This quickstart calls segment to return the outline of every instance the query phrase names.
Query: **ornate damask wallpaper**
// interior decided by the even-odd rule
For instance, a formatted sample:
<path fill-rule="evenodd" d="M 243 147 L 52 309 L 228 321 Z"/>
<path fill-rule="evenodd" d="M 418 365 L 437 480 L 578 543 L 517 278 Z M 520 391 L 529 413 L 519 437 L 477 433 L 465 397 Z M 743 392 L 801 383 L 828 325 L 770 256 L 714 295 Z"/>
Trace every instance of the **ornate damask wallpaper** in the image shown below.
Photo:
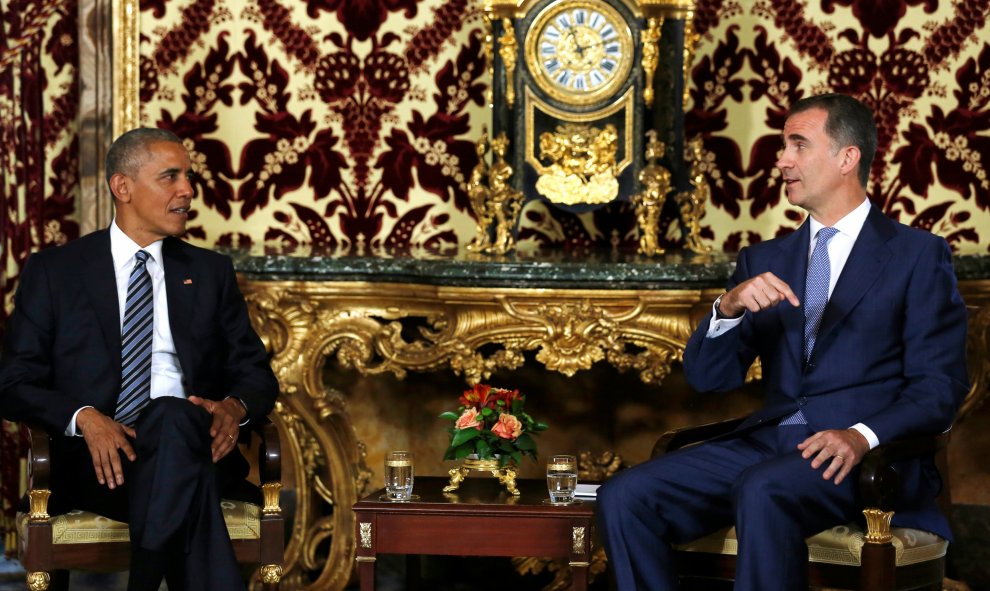
<path fill-rule="evenodd" d="M 477 159 L 472 145 L 491 118 L 485 104 L 488 82 L 482 44 L 484 29 L 480 2 L 423 0 L 299 1 L 147 0 L 141 3 L 141 117 L 144 124 L 170 127 L 187 139 L 203 172 L 201 196 L 189 236 L 208 244 L 262 244 L 277 250 L 305 243 L 358 250 L 403 247 L 448 251 L 469 242 L 473 229 L 464 183 Z M 798 227 L 803 214 L 783 201 L 774 162 L 787 106 L 801 96 L 831 90 L 855 94 L 875 108 L 881 128 L 880 152 L 871 177 L 870 198 L 893 217 L 945 236 L 959 252 L 987 252 L 990 197 L 990 48 L 987 21 L 990 0 L 818 0 L 811 2 L 772 0 L 700 0 L 696 23 L 701 39 L 690 83 L 688 136 L 703 136 L 712 194 L 702 232 L 716 250 L 730 250 Z M 616 207 L 578 216 L 532 203 L 523 214 L 522 240 L 544 246 L 635 245 L 635 223 L 628 208 Z M 672 224 L 668 242 L 676 244 L 679 233 Z"/>

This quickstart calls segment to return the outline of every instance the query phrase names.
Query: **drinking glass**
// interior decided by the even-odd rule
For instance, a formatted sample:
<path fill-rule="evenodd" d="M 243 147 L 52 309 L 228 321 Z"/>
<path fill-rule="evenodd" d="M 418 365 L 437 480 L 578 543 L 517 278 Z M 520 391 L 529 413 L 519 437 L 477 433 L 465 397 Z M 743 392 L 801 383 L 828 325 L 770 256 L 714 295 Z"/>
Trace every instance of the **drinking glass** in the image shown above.
<path fill-rule="evenodd" d="M 402 501 L 411 500 L 414 480 L 413 453 L 408 451 L 393 451 L 386 454 L 384 476 L 385 480 L 386 496 L 389 500 Z"/>
<path fill-rule="evenodd" d="M 547 481 L 551 504 L 566 504 L 574 501 L 574 494 L 577 482 L 577 471 L 575 455 L 553 455 L 547 463 Z"/>

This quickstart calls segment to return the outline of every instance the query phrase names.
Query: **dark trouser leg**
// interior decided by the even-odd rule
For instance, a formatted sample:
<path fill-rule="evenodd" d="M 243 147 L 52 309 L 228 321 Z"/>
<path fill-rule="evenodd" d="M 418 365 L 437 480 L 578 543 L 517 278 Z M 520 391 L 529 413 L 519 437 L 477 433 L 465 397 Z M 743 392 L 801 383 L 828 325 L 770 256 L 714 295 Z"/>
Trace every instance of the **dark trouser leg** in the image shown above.
<path fill-rule="evenodd" d="M 135 451 L 138 457 L 126 474 L 130 505 L 130 530 L 132 549 L 132 591 L 143 590 L 149 582 L 140 571 L 148 565 L 162 566 L 162 575 L 168 574 L 168 579 L 185 578 L 184 590 L 193 591 L 206 590 L 235 591 L 245 590 L 226 530 L 220 506 L 214 465 L 211 458 L 209 429 L 212 419 L 207 412 L 183 399 L 161 398 L 152 401 L 143 412 L 136 426 Z"/>
<path fill-rule="evenodd" d="M 811 468 L 810 461 L 802 458 L 795 446 L 812 433 L 803 424 L 776 428 L 775 434 L 780 455 L 751 467 L 741 473 L 733 492 L 733 499 L 739 549 L 736 572 L 735 591 L 789 591 L 808 588 L 808 561 L 806 538 L 828 527 L 855 519 L 856 513 L 854 482 L 858 472 L 854 471 L 839 485 L 821 478 L 826 465 L 816 470 Z"/>
<path fill-rule="evenodd" d="M 745 468 L 772 455 L 773 449 L 758 438 L 744 436 L 735 439 L 710 443 L 676 452 L 623 471 L 612 477 L 598 492 L 598 521 L 610 567 L 619 591 L 667 591 L 678 588 L 671 544 L 687 542 L 732 523 L 731 491 L 736 479 Z"/>

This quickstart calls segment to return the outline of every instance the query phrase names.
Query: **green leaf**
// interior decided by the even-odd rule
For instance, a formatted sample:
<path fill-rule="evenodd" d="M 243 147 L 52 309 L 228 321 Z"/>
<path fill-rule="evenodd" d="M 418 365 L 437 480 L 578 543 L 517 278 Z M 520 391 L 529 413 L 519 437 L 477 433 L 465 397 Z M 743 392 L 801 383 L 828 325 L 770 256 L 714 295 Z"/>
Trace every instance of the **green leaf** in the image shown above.
<path fill-rule="evenodd" d="M 491 416 L 494 412 L 491 408 L 485 407 L 481 412 L 482 416 L 487 417 Z"/>
<path fill-rule="evenodd" d="M 438 418 L 450 420 L 454 420 L 456 421 L 459 417 L 460 416 L 450 411 L 445 412 L 438 416 Z"/>
<path fill-rule="evenodd" d="M 533 439 L 530 435 L 524 433 L 518 437 L 515 443 L 516 447 L 520 450 L 526 451 L 535 449 L 536 447 L 535 441 Z"/>
<path fill-rule="evenodd" d="M 550 427 L 547 423 L 541 422 L 536 422 L 533 426 L 532 430 L 537 431 L 542 431 L 546 430 Z"/>
<path fill-rule="evenodd" d="M 455 459 L 460 460 L 465 458 L 469 455 L 474 452 L 471 446 L 461 446 L 456 449 L 455 455 Z"/>
<path fill-rule="evenodd" d="M 491 455 L 491 447 L 487 441 L 482 438 L 478 438 L 475 443 L 475 451 L 480 459 L 488 459 Z"/>
<path fill-rule="evenodd" d="M 517 451 L 513 451 L 511 454 L 512 459 L 516 462 L 517 465 L 522 463 L 522 459 L 521 454 Z"/>
<path fill-rule="evenodd" d="M 450 445 L 453 447 L 457 447 L 466 442 L 478 437 L 480 432 L 474 428 L 456 430 Z"/>

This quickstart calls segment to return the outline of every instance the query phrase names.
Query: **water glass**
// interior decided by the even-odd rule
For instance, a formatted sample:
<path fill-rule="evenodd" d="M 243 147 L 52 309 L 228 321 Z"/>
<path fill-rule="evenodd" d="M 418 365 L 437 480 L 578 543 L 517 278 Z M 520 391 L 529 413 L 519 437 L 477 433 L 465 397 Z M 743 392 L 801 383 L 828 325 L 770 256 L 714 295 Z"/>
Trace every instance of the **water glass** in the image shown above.
<path fill-rule="evenodd" d="M 574 495 L 577 483 L 577 467 L 575 455 L 553 455 L 547 463 L 547 481 L 551 504 L 566 504 L 574 501 Z"/>
<path fill-rule="evenodd" d="M 408 451 L 393 451 L 386 454 L 384 472 L 386 496 L 389 500 L 406 501 L 411 500 L 414 480 L 413 453 Z"/>

